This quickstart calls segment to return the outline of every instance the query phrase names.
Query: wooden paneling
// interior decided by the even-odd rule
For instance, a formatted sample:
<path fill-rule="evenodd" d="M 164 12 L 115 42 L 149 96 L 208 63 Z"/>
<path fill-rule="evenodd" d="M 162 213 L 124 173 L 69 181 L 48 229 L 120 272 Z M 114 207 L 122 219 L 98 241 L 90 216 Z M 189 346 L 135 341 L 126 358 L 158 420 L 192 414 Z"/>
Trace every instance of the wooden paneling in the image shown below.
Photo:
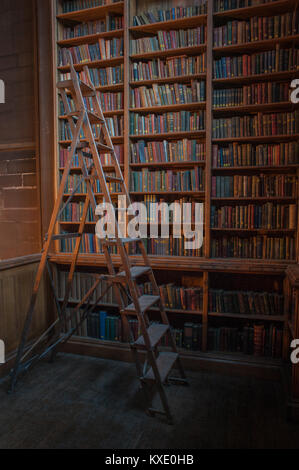
<path fill-rule="evenodd" d="M 0 217 L 1 229 L 0 260 L 27 255 L 40 251 L 39 192 L 38 161 L 36 130 L 38 123 L 36 119 L 36 110 L 37 106 L 35 94 L 36 81 L 35 76 L 36 65 L 35 54 L 35 35 L 34 0 L 2 0 L 0 4 L 0 79 L 5 81 L 5 103 L 0 105 Z"/>
<path fill-rule="evenodd" d="M 35 262 L 14 267 L 6 267 L 6 264 L 0 262 L 0 338 L 4 340 L 6 348 L 6 357 L 16 350 L 19 342 L 24 322 L 32 291 L 33 282 L 37 264 L 35 259 Z M 34 338 L 44 331 L 48 321 L 46 304 L 47 294 L 46 284 L 43 283 L 39 294 L 35 313 L 29 339 Z"/>

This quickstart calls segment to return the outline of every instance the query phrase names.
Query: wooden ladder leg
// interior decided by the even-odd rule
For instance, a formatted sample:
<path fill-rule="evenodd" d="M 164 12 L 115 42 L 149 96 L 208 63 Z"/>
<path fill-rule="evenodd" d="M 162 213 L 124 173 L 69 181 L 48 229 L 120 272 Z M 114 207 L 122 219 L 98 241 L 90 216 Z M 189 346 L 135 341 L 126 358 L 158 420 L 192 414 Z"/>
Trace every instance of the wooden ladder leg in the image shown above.
<path fill-rule="evenodd" d="M 150 364 L 153 370 L 155 377 L 155 384 L 162 403 L 163 408 L 169 424 L 173 424 L 173 420 L 168 402 L 167 396 L 163 385 L 161 381 L 160 373 L 159 372 L 156 361 L 156 358 L 153 351 L 149 350 L 148 353 L 149 364 Z M 150 409 L 149 411 L 152 413 L 157 413 L 157 410 Z"/>

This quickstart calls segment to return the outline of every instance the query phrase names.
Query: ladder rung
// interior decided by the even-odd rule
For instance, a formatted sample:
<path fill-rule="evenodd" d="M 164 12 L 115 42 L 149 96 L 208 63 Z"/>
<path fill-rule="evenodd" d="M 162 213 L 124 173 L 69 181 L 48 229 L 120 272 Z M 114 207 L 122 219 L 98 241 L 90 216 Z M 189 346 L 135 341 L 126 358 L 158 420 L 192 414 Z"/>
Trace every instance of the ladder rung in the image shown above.
<path fill-rule="evenodd" d="M 156 362 L 160 375 L 163 384 L 166 380 L 173 367 L 179 356 L 177 353 L 169 352 L 163 352 L 165 353 L 160 353 L 158 358 L 157 358 Z M 143 380 L 152 382 L 156 382 L 156 379 L 152 368 L 150 368 L 146 375 L 143 378 Z"/>
<path fill-rule="evenodd" d="M 104 123 L 104 120 L 99 116 L 90 111 L 86 111 L 88 115 L 90 123 L 93 124 Z M 79 118 L 80 113 L 79 111 L 75 111 L 65 115 L 66 118 L 70 117 L 74 118 L 78 120 Z"/>
<path fill-rule="evenodd" d="M 93 155 L 90 153 L 86 152 L 82 152 L 83 156 L 87 158 L 93 159 Z"/>
<path fill-rule="evenodd" d="M 52 240 L 61 240 L 70 238 L 80 238 L 81 236 L 81 234 L 77 233 L 69 233 L 65 234 L 55 235 L 52 237 Z"/>
<path fill-rule="evenodd" d="M 146 274 L 151 271 L 151 267 L 140 266 L 136 266 L 131 268 L 130 267 L 130 271 L 132 279 L 134 280 Z M 118 278 L 124 278 L 126 281 L 127 276 L 125 271 L 122 271 L 115 276 Z"/>
<path fill-rule="evenodd" d="M 141 313 L 143 314 L 160 300 L 159 296 L 148 295 L 144 295 L 140 297 L 139 296 L 138 302 L 139 300 L 139 305 Z M 137 314 L 134 303 L 133 303 L 124 309 L 124 312 L 127 314 L 132 313 L 136 315 L 138 315 Z"/>
<path fill-rule="evenodd" d="M 147 330 L 150 342 L 151 348 L 155 348 L 159 343 L 161 340 L 169 330 L 169 325 L 161 324 L 153 324 Z M 143 336 L 140 336 L 136 342 L 133 344 L 139 349 L 146 349 L 145 341 Z"/>
<path fill-rule="evenodd" d="M 86 96 L 95 95 L 95 93 L 94 89 L 85 83 L 80 80 L 78 80 L 79 84 L 80 87 L 83 95 Z M 57 87 L 60 89 L 68 89 L 72 90 L 74 89 L 74 85 L 72 80 L 64 80 L 66 81 L 61 81 L 57 83 Z"/>
<path fill-rule="evenodd" d="M 106 145 L 102 143 L 98 142 L 96 142 L 96 144 L 99 150 L 101 150 L 109 152 L 113 152 L 114 150 L 113 148 Z"/>
<path fill-rule="evenodd" d="M 120 183 L 118 184 L 124 183 L 124 182 L 123 178 L 115 177 L 111 176 L 107 176 L 105 177 L 106 181 L 106 182 L 113 183 Z"/>

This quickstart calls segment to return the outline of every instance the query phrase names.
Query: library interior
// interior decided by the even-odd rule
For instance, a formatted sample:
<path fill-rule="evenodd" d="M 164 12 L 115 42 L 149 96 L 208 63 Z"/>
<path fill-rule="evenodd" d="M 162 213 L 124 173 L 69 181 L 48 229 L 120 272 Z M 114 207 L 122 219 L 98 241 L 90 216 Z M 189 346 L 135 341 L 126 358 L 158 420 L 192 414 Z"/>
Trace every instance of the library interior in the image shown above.
<path fill-rule="evenodd" d="M 136 449 L 276 449 L 299 448 L 299 0 L 1 0 L 0 9 L 0 394 L 3 407 L 0 418 L 0 448 Z"/>

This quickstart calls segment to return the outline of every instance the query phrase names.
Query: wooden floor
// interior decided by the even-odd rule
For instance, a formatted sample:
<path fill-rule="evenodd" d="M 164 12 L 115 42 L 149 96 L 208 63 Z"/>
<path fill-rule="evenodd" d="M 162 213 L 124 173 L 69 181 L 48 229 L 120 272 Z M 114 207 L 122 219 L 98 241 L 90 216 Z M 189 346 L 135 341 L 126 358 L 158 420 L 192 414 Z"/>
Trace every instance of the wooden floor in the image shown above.
<path fill-rule="evenodd" d="M 299 425 L 286 422 L 282 388 L 280 384 L 248 378 L 238 378 L 206 373 L 189 373 L 191 387 L 172 386 L 168 389 L 172 409 L 176 411 L 176 422 L 174 426 L 165 425 L 162 418 L 151 419 L 145 415 L 143 395 L 139 392 L 133 365 L 111 361 L 68 355 L 59 355 L 54 364 L 43 363 L 34 368 L 25 379 L 17 395 L 11 396 L 6 395 L 7 383 L 0 383 L 0 449 L 69 448 L 73 449 L 88 448 L 118 449 L 151 448 L 163 449 L 268 448 L 299 448 Z"/>

